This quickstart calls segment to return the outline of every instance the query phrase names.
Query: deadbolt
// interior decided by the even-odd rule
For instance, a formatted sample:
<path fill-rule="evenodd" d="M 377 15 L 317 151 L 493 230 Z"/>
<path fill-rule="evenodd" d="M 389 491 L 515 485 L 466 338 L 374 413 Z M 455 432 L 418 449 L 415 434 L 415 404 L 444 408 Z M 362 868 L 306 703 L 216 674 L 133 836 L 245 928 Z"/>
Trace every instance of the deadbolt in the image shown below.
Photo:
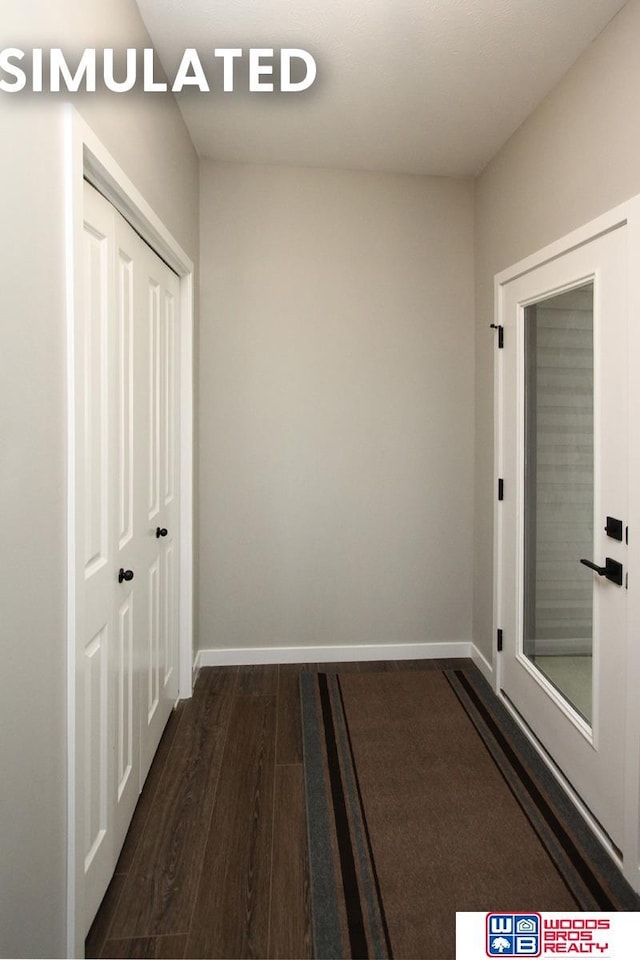
<path fill-rule="evenodd" d="M 623 540 L 623 521 L 617 518 L 607 516 L 605 530 L 609 538 L 616 540 L 620 542 Z"/>

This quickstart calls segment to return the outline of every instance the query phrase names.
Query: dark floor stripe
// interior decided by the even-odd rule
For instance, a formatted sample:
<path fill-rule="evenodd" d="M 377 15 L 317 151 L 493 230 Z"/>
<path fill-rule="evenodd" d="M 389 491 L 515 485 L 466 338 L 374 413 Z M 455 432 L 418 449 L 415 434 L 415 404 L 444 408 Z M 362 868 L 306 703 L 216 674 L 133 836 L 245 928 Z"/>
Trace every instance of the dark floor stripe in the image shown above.
<path fill-rule="evenodd" d="M 311 876 L 313 941 L 316 956 L 330 960 L 340 960 L 344 954 L 343 936 L 338 903 L 338 878 L 333 861 L 329 804 L 325 797 L 325 767 L 316 678 L 311 674 L 302 674 L 300 678 L 305 786 L 305 796 L 307 808 L 307 826 Z"/>
<path fill-rule="evenodd" d="M 351 761 L 358 797 L 362 821 L 365 833 L 380 915 L 389 960 L 393 960 L 393 954 L 390 936 L 380 886 L 371 840 L 361 789 L 349 726 L 339 674 L 336 679 L 339 692 Z"/>
<path fill-rule="evenodd" d="M 482 717 L 476 711 L 472 702 L 466 693 L 449 674 L 445 673 L 446 678 L 464 709 L 503 780 L 515 800 L 522 809 L 543 846 L 546 850 L 565 887 L 575 901 L 577 910 L 598 910 L 597 900 L 592 897 L 583 882 L 581 877 L 577 876 L 573 864 L 567 859 L 564 849 L 551 830 L 546 820 L 514 770 L 506 761 L 500 746 L 490 733 Z"/>
<path fill-rule="evenodd" d="M 368 952 L 363 918 L 357 881 L 355 862 L 351 842 L 344 792 L 340 774 L 339 762 L 326 675 L 320 674 L 318 680 L 324 727 L 327 758 L 336 828 L 336 832 L 345 898 L 347 921 L 352 957 L 361 960 L 367 960 Z"/>
<path fill-rule="evenodd" d="M 492 716 L 463 672 L 455 669 L 454 674 L 469 697 L 525 788 L 585 885 L 603 911 L 616 911 L 616 907 L 590 866 L 581 853 L 522 763 Z M 522 807 L 526 814 L 526 808 Z"/>

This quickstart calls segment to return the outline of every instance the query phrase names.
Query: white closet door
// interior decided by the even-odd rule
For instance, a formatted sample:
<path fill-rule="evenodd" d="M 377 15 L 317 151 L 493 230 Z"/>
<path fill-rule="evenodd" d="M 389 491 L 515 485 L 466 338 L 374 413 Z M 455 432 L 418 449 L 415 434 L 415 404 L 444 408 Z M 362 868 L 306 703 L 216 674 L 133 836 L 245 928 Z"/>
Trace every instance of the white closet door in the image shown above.
<path fill-rule="evenodd" d="M 115 264 L 115 350 L 113 358 L 112 380 L 114 385 L 113 426 L 116 461 L 110 475 L 114 485 L 115 567 L 134 579 L 118 581 L 115 587 L 116 629 L 112 654 L 113 682 L 111 733 L 114 738 L 114 843 L 117 850 L 121 849 L 140 790 L 139 693 L 136 670 L 140 640 L 145 631 L 146 613 L 145 583 L 140 575 L 141 497 L 138 489 L 143 481 L 144 461 L 139 452 L 145 425 L 140 421 L 138 392 L 145 373 L 136 292 L 137 275 L 140 268 L 142 241 L 103 197 L 97 197 L 111 217 Z"/>
<path fill-rule="evenodd" d="M 140 380 L 140 414 L 144 438 L 140 448 L 146 466 L 140 473 L 144 478 L 140 491 L 142 501 L 141 574 L 144 579 L 147 608 L 146 630 L 141 661 L 141 784 L 145 779 L 160 737 L 178 693 L 178 505 L 177 328 L 178 281 L 175 275 L 146 245 L 142 244 L 139 272 L 141 339 L 146 375 Z"/>
<path fill-rule="evenodd" d="M 86 187 L 84 201 L 84 310 L 76 329 L 79 372 L 77 379 L 77 452 L 76 491 L 78 568 L 77 583 L 77 673 L 78 677 L 76 759 L 78 785 L 77 814 L 83 828 L 77 836 L 79 874 L 83 878 L 85 913 L 87 925 L 97 908 L 112 874 L 115 853 L 113 787 L 115 779 L 114 754 L 113 655 L 116 645 L 118 608 L 116 603 L 117 565 L 115 542 L 115 487 L 111 477 L 117 460 L 113 429 L 115 329 L 113 222 L 109 205 L 94 191 Z M 126 610 L 128 590 L 122 590 L 121 609 Z"/>
<path fill-rule="evenodd" d="M 84 310 L 77 326 L 78 393 L 77 398 L 77 550 L 83 561 L 77 575 L 77 667 L 79 682 L 76 726 L 79 817 L 83 825 L 82 838 L 78 837 L 78 876 L 83 885 L 85 925 L 88 929 L 112 875 L 141 788 L 178 692 L 178 446 L 177 277 L 94 188 L 84 185 Z"/>

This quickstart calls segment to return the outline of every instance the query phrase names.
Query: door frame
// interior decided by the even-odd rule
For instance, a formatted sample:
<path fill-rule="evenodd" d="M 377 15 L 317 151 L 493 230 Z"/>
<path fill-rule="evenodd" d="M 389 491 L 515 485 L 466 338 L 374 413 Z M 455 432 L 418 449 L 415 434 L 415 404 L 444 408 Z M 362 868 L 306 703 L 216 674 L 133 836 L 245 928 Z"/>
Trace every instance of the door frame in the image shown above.
<path fill-rule="evenodd" d="M 75 491 L 76 464 L 75 407 L 77 364 L 75 354 L 75 325 L 82 293 L 83 182 L 85 178 L 99 190 L 178 275 L 180 286 L 179 424 L 180 438 L 179 639 L 179 699 L 190 698 L 193 686 L 193 587 L 194 554 L 193 550 L 194 462 L 193 440 L 194 424 L 194 264 L 132 182 L 74 107 L 67 103 L 64 107 L 64 170 L 67 391 L 67 670 L 66 722 L 67 728 L 67 883 L 66 938 L 68 956 L 84 956 L 84 931 L 80 923 L 83 892 L 77 874 L 77 838 L 82 835 L 82 804 L 77 803 L 76 749 L 76 637 L 81 635 L 77 627 L 76 583 L 77 559 L 75 555 L 76 532 Z"/>
<path fill-rule="evenodd" d="M 494 691 L 505 705 L 555 777 L 581 812 L 600 841 L 618 864 L 626 878 L 636 891 L 640 893 L 640 698 L 633 694 L 640 684 L 640 644 L 637 635 L 640 624 L 640 418 L 630 416 L 628 440 L 629 468 L 629 497 L 628 516 L 629 534 L 628 557 L 629 584 L 626 647 L 627 685 L 625 701 L 624 798 L 624 835 L 620 858 L 579 797 L 541 744 L 501 691 L 501 659 L 496 642 L 492 643 L 492 675 Z M 628 352 L 630 369 L 640 370 L 640 287 L 632 281 L 640 263 L 640 194 L 495 275 L 494 282 L 494 324 L 503 326 L 505 286 L 511 281 L 623 225 L 627 228 L 627 261 L 629 324 Z M 504 389 L 503 352 L 498 348 L 497 337 L 494 358 L 494 483 L 503 475 L 503 457 L 502 410 L 505 402 Z M 494 494 L 493 553 L 493 638 L 501 627 L 503 604 L 501 576 L 502 516 L 501 504 Z M 629 410 L 640 410 L 640 377 L 629 377 Z"/>

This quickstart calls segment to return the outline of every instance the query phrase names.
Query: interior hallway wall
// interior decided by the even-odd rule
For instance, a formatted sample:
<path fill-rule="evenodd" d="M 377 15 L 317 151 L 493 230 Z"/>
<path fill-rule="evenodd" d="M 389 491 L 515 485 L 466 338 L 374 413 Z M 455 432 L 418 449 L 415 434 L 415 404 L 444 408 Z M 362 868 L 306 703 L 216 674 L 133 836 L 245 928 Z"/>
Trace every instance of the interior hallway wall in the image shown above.
<path fill-rule="evenodd" d="M 640 192 L 640 58 L 637 51 L 640 34 L 640 0 L 630 0 L 534 113 L 499 152 L 476 181 L 476 325 L 475 400 L 476 492 L 475 496 L 474 641 L 490 661 L 492 653 L 492 556 L 495 480 L 493 473 L 493 377 L 494 335 L 488 326 L 493 320 L 493 275 Z"/>
<path fill-rule="evenodd" d="M 62 107 L 54 96 L 0 95 L 0 123 L 3 147 L 0 153 L 0 283 L 2 314 L 2 348 L 0 352 L 0 502 L 3 507 L 0 546 L 0 630 L 2 637 L 0 768 L 0 956 L 66 957 L 64 934 L 66 887 L 66 725 L 66 347 Z M 163 96 L 76 97 L 75 105 L 195 262 L 198 255 L 198 161 L 174 100 Z M 151 45 L 133 0 L 2 0 L 2 27 L 5 44 L 27 49 L 59 45 L 66 51 L 90 47 Z"/>
<path fill-rule="evenodd" d="M 473 198 L 471 181 L 203 162 L 201 169 L 200 494 L 200 643 L 203 648 L 464 641 L 471 640 L 471 595 L 473 428 Z"/>

